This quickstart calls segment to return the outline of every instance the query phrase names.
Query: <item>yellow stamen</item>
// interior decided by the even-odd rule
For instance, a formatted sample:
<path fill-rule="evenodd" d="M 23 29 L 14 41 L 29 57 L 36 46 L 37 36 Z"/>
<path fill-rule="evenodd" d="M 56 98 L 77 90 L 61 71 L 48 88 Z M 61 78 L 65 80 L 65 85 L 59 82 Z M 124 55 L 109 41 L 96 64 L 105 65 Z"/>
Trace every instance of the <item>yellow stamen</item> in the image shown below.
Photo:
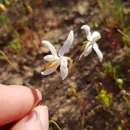
<path fill-rule="evenodd" d="M 73 60 L 72 59 L 68 57 L 67 59 L 69 63 L 68 64 L 69 72 L 72 70 L 73 66 Z"/>
<path fill-rule="evenodd" d="M 0 10 L 4 12 L 8 9 L 4 6 L 4 5 L 0 3 Z"/>
<path fill-rule="evenodd" d="M 44 69 L 46 70 L 52 68 L 57 68 L 58 64 L 57 61 L 51 61 L 53 62 L 49 62 L 45 64 Z"/>

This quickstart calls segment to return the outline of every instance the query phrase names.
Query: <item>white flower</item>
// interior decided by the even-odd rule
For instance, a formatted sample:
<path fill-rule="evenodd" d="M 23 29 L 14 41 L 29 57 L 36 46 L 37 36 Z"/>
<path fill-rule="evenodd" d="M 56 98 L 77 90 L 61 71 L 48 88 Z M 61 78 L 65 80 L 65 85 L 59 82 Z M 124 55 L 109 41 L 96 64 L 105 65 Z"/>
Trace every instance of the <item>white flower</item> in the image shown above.
<path fill-rule="evenodd" d="M 86 35 L 88 42 L 85 46 L 85 48 L 83 52 L 80 57 L 81 58 L 83 56 L 88 56 L 92 51 L 93 48 L 96 53 L 100 61 L 100 63 L 103 59 L 103 55 L 98 46 L 97 41 L 101 38 L 101 34 L 98 32 L 97 31 L 91 32 L 90 27 L 88 25 L 84 25 L 80 28 L 84 30 L 85 30 L 86 34 Z"/>
<path fill-rule="evenodd" d="M 57 52 L 55 48 L 49 41 L 43 40 L 42 42 L 45 47 L 49 49 L 51 53 L 50 55 L 46 55 L 44 58 L 44 60 L 48 61 L 50 64 L 50 66 L 44 71 L 40 73 L 43 75 L 48 75 L 56 71 L 59 66 L 60 66 L 60 73 L 63 81 L 67 76 L 68 74 L 68 61 L 72 59 L 63 55 L 67 53 L 68 53 L 71 46 L 74 40 L 74 32 L 72 31 L 71 30 L 66 40 L 61 48 L 60 48 L 58 52 Z"/>

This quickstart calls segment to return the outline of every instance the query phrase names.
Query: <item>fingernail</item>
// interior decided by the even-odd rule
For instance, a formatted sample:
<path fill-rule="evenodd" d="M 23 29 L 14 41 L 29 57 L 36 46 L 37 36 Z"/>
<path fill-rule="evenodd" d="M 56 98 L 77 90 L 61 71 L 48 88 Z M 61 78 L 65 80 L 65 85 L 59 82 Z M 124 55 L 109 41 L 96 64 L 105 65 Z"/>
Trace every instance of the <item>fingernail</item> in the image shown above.
<path fill-rule="evenodd" d="M 41 100 L 42 102 L 42 96 L 41 92 L 37 89 L 36 90 L 39 103 Z"/>
<path fill-rule="evenodd" d="M 35 89 L 31 88 L 33 96 L 34 96 L 34 106 L 37 106 L 40 102 L 41 100 L 42 102 L 42 96 L 41 92 L 37 89 Z"/>

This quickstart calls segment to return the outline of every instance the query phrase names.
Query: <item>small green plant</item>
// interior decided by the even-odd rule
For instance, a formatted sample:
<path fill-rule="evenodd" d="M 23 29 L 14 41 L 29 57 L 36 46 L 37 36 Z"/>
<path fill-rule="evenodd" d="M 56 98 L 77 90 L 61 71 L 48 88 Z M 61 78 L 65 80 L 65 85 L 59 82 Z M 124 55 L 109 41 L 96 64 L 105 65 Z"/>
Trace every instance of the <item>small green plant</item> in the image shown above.
<path fill-rule="evenodd" d="M 130 105 L 129 96 L 130 96 L 129 92 L 128 92 L 125 90 L 121 90 L 122 97 L 123 99 L 126 103 L 128 110 L 129 115 L 130 113 Z"/>
<path fill-rule="evenodd" d="M 0 25 L 3 25 L 6 21 L 6 16 L 4 15 L 0 15 Z"/>
<path fill-rule="evenodd" d="M 77 90 L 77 84 L 73 82 L 72 84 L 71 82 L 71 86 L 70 86 L 72 94 L 74 95 L 72 96 L 75 96 L 79 102 L 82 107 L 84 100 L 82 96 L 82 95 L 79 94 Z"/>
<path fill-rule="evenodd" d="M 121 125 L 119 125 L 117 129 L 118 130 L 123 130 Z"/>
<path fill-rule="evenodd" d="M 128 61 L 128 65 L 130 66 L 130 49 L 128 49 L 128 51 L 126 53 L 126 57 Z M 130 73 L 130 67 L 128 70 L 128 73 Z"/>
<path fill-rule="evenodd" d="M 130 102 L 127 96 L 127 94 L 125 94 L 124 93 L 123 98 L 125 101 L 127 105 L 128 111 L 129 113 L 130 111 Z"/>
<path fill-rule="evenodd" d="M 49 127 L 49 130 L 53 130 L 53 128 L 51 127 Z"/>
<path fill-rule="evenodd" d="M 122 88 L 124 83 L 123 74 L 122 76 L 121 70 L 119 65 L 112 65 L 112 63 L 110 62 L 106 63 L 103 64 L 104 72 L 108 75 L 113 79 L 114 79 L 115 83 L 117 84 L 119 88 Z"/>
<path fill-rule="evenodd" d="M 11 66 L 14 68 L 15 68 L 14 64 L 10 61 L 8 57 L 4 52 L 0 50 L 0 60 L 4 60 L 5 61 Z"/>
<path fill-rule="evenodd" d="M 18 51 L 19 53 L 22 48 L 20 41 L 17 39 L 13 39 L 9 44 L 9 48 L 13 49 L 14 51 L 18 53 Z"/>
<path fill-rule="evenodd" d="M 9 5 L 9 4 L 11 0 L 0 0 L 0 3 L 4 5 Z"/>
<path fill-rule="evenodd" d="M 85 110 L 84 112 L 85 108 L 85 101 L 82 95 L 80 95 L 80 94 L 77 90 L 77 84 L 74 82 L 72 82 L 70 88 L 73 96 L 77 98 L 77 100 L 79 103 L 80 113 L 82 113 L 81 116 L 80 123 L 81 129 L 83 129 L 85 124 Z"/>
<path fill-rule="evenodd" d="M 109 108 L 112 102 L 112 95 L 105 90 L 103 89 L 99 92 L 98 97 L 99 99 L 105 107 Z"/>
<path fill-rule="evenodd" d="M 52 120 L 51 121 L 50 119 L 49 124 L 54 124 L 52 125 L 57 126 L 55 127 L 59 130 L 61 130 L 60 126 L 58 125 L 56 121 Z M 50 126 L 49 130 L 53 130 L 52 126 L 51 128 Z"/>
<path fill-rule="evenodd" d="M 125 9 L 123 2 L 120 0 L 110 0 L 108 5 L 108 1 L 104 0 L 97 0 L 98 4 L 101 9 L 101 10 L 104 14 L 104 17 L 109 19 L 109 18 L 113 20 L 111 21 L 116 21 L 114 22 L 119 23 L 123 28 L 125 20 L 124 19 L 124 7 Z"/>
<path fill-rule="evenodd" d="M 116 21 L 117 19 L 123 28 L 125 23 L 124 16 L 124 5 L 122 1 L 120 0 L 113 0 L 113 6 L 112 11 L 111 14 L 112 12 L 114 19 L 115 17 Z M 115 10 L 116 10 L 116 11 L 115 12 Z"/>
<path fill-rule="evenodd" d="M 108 5 L 108 1 L 104 0 L 97 0 L 99 6 L 101 10 L 106 21 L 106 23 L 108 26 L 109 27 L 115 28 L 116 25 L 118 25 L 118 28 L 121 28 L 117 30 L 120 34 L 121 32 L 122 38 L 122 40 L 124 44 L 130 46 L 130 37 L 129 39 L 130 31 L 129 24 L 126 24 L 129 22 L 128 18 L 129 20 L 130 7 L 125 6 L 125 5 L 122 0 L 110 0 Z"/>
<path fill-rule="evenodd" d="M 127 103 L 128 107 L 128 111 L 130 112 L 130 102 Z"/>
<path fill-rule="evenodd" d="M 130 32 L 130 28 L 128 28 L 124 27 L 123 30 L 118 29 L 117 31 L 122 35 L 122 39 L 123 43 L 129 47 L 130 47 L 130 36 L 129 38 Z"/>

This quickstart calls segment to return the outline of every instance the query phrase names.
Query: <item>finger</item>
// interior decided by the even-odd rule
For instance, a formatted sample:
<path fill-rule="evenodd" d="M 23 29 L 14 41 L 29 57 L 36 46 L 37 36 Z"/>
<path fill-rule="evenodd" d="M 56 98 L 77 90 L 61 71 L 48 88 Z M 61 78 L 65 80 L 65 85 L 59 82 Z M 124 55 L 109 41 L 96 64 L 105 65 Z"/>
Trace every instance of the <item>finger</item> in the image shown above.
<path fill-rule="evenodd" d="M 14 125 L 11 129 L 12 130 L 48 130 L 48 108 L 45 106 L 40 106 L 36 107 L 35 109 L 33 109 L 31 113 L 26 116 L 21 120 Z"/>
<path fill-rule="evenodd" d="M 0 126 L 22 118 L 24 116 L 29 112 L 31 111 L 35 104 L 42 100 L 42 97 L 40 91 L 37 90 L 33 90 L 29 88 L 22 86 L 18 86 L 12 85 L 10 86 L 0 85 Z"/>
<path fill-rule="evenodd" d="M 0 126 L 0 130 L 10 130 L 10 127 L 11 129 L 14 124 L 15 123 L 13 123 L 8 124 L 3 126 Z"/>

